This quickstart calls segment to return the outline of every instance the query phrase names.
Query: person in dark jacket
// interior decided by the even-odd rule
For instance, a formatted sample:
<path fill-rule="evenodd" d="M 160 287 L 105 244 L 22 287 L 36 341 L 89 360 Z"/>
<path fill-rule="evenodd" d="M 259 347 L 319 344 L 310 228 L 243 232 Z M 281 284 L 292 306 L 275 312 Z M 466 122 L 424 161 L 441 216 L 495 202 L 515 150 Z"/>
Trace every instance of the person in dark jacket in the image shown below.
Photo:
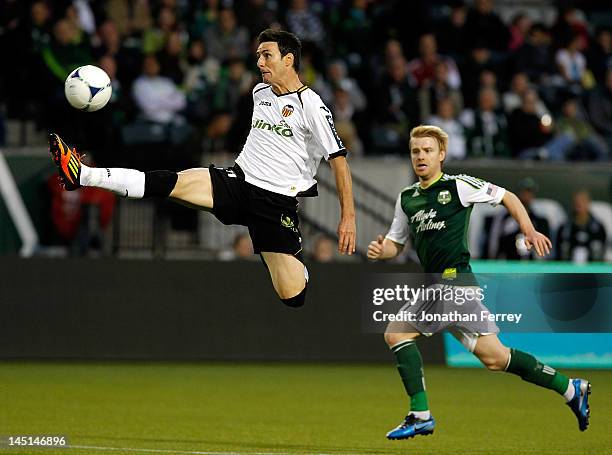
<path fill-rule="evenodd" d="M 590 207 L 591 199 L 589 193 L 585 190 L 580 190 L 573 194 L 573 211 L 572 218 L 560 228 L 557 237 L 557 259 L 581 263 L 604 260 L 606 249 L 606 232 L 603 224 L 594 217 L 590 211 Z"/>

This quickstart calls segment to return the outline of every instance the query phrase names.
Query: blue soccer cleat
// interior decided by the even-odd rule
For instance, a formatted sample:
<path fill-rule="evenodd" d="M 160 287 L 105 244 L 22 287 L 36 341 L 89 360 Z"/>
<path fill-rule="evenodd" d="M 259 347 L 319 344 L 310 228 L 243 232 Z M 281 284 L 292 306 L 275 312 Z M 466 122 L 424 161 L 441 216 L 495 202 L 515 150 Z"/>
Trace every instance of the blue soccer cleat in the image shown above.
<path fill-rule="evenodd" d="M 416 418 L 413 414 L 409 414 L 399 426 L 393 430 L 387 433 L 386 437 L 391 440 L 395 440 L 408 439 L 418 435 L 428 435 L 433 433 L 435 425 L 435 421 L 433 416 L 426 420 Z"/>
<path fill-rule="evenodd" d="M 575 391 L 575 396 L 567 404 L 571 409 L 577 418 L 580 431 L 585 431 L 589 424 L 590 410 L 588 402 L 588 398 L 591 392 L 591 385 L 587 380 L 581 379 L 574 379 L 571 381 Z"/>

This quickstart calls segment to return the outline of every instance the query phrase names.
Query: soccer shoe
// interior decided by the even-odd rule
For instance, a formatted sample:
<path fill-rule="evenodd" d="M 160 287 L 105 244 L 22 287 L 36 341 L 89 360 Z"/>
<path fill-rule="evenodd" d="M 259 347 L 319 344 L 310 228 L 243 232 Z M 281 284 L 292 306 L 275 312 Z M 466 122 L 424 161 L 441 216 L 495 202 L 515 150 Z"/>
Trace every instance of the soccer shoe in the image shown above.
<path fill-rule="evenodd" d="M 591 393 L 591 385 L 587 380 L 581 379 L 574 379 L 571 381 L 575 391 L 575 395 L 567 404 L 576 416 L 578 420 L 578 424 L 580 431 L 585 431 L 589 425 L 590 409 L 588 402 L 588 398 Z"/>
<path fill-rule="evenodd" d="M 60 138 L 58 134 L 51 133 L 49 137 L 49 150 L 54 162 L 58 168 L 59 175 L 60 179 L 63 184 L 65 189 L 71 191 L 80 187 L 79 181 L 81 170 L 81 157 L 74 147 L 71 151 L 69 146 Z"/>
<path fill-rule="evenodd" d="M 409 414 L 399 426 L 387 433 L 386 437 L 391 440 L 395 440 L 408 439 L 418 435 L 428 435 L 433 433 L 435 425 L 435 421 L 433 416 L 426 420 L 416 418 L 413 414 Z"/>

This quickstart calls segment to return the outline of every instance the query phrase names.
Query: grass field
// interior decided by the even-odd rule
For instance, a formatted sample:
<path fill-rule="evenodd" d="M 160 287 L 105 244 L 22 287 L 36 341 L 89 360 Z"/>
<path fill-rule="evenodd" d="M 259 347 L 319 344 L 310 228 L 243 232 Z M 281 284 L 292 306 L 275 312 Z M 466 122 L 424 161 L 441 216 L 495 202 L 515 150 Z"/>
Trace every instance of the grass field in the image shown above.
<path fill-rule="evenodd" d="M 578 431 L 574 416 L 554 392 L 540 389 L 510 375 L 479 370 L 426 367 L 430 404 L 437 422 L 435 435 L 396 442 L 387 441 L 383 434 L 400 421 L 406 409 L 401 383 L 392 365 L 251 364 L 203 363 L 198 364 L 148 363 L 0 363 L 0 435 L 62 434 L 68 437 L 73 449 L 0 449 L 0 453 L 80 454 L 197 453 L 400 453 L 404 454 L 445 453 L 516 453 L 595 454 L 612 453 L 612 371 L 581 371 L 580 375 L 589 378 L 593 384 L 591 428 L 583 434 Z"/>

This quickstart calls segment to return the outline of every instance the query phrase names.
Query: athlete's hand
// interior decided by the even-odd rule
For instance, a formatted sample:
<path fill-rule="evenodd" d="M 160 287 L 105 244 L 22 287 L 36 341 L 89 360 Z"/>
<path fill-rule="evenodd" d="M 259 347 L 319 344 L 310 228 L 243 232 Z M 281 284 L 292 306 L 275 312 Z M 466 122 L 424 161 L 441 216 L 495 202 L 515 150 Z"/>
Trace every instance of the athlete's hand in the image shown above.
<path fill-rule="evenodd" d="M 367 255 L 368 259 L 373 260 L 378 260 L 382 255 L 384 251 L 384 247 L 383 244 L 384 240 L 383 236 L 379 234 L 376 240 L 371 242 L 368 246 Z"/>
<path fill-rule="evenodd" d="M 542 234 L 534 230 L 531 233 L 525 234 L 525 243 L 528 250 L 534 247 L 536 252 L 538 256 L 543 256 L 550 253 L 550 249 L 552 248 L 552 244 L 549 238 Z"/>
<path fill-rule="evenodd" d="M 351 255 L 355 252 L 356 236 L 356 225 L 354 216 L 350 217 L 342 217 L 338 227 L 337 233 L 339 241 L 338 242 L 338 251 L 342 254 L 346 254 Z"/>

